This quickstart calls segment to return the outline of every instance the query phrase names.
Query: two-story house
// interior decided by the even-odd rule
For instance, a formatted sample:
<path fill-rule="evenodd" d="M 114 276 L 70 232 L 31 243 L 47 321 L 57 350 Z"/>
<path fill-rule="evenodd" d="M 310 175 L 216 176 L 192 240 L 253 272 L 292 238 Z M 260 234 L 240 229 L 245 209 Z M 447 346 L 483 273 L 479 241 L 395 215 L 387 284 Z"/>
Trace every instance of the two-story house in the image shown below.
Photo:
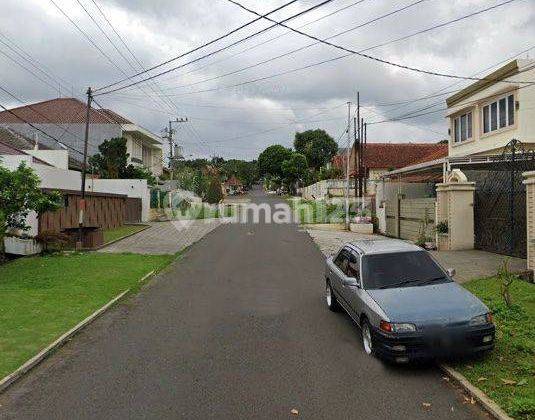
<path fill-rule="evenodd" d="M 450 138 L 449 145 L 449 158 L 479 155 L 499 154 L 506 145 L 513 139 L 520 140 L 527 149 L 535 149 L 535 85 L 528 82 L 535 82 L 535 60 L 527 59 L 516 59 L 503 66 L 495 71 L 447 98 L 447 116 L 449 123 Z"/>
<path fill-rule="evenodd" d="M 56 149 L 60 147 L 55 139 L 60 140 L 62 144 L 68 146 L 69 156 L 78 161 L 82 161 L 83 141 L 85 132 L 86 104 L 74 98 L 58 98 L 50 100 L 16 108 L 0 112 L 0 126 L 6 127 L 47 147 Z M 118 137 L 126 138 L 129 157 L 128 163 L 145 166 L 156 176 L 161 176 L 163 168 L 162 139 L 156 135 L 114 112 L 110 110 L 103 110 L 91 109 L 88 151 L 90 156 L 98 152 L 98 146 L 106 140 Z"/>

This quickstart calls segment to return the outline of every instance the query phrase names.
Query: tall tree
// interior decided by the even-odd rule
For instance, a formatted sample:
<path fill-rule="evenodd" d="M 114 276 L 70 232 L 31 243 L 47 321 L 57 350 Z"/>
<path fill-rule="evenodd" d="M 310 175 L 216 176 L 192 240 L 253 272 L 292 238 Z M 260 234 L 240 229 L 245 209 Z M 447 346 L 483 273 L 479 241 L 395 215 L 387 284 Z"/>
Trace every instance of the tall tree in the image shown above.
<path fill-rule="evenodd" d="M 0 241 L 7 228 L 19 229 L 24 231 L 29 229 L 26 223 L 26 218 L 31 211 L 35 211 L 39 215 L 44 212 L 56 210 L 61 204 L 61 197 L 60 193 L 56 192 L 46 194 L 41 190 L 40 185 L 41 181 L 34 171 L 23 163 L 16 170 L 12 171 L 0 165 Z"/>
<path fill-rule="evenodd" d="M 308 130 L 301 133 L 298 132 L 295 134 L 294 145 L 295 150 L 305 156 L 310 167 L 317 170 L 331 161 L 331 160 L 336 154 L 338 149 L 338 145 L 331 136 L 321 129 L 317 129 L 315 130 Z"/>
<path fill-rule="evenodd" d="M 295 188 L 298 183 L 303 181 L 308 173 L 308 166 L 306 157 L 300 153 L 294 152 L 288 160 L 283 161 L 282 166 L 282 171 L 284 179 L 285 184 L 288 186 L 292 193 L 295 193 Z"/>
<path fill-rule="evenodd" d="M 282 163 L 287 160 L 291 157 L 293 152 L 289 149 L 281 145 L 272 145 L 267 148 L 259 155 L 258 162 L 258 168 L 260 176 L 266 176 L 264 175 L 283 177 L 282 168 Z"/>
<path fill-rule="evenodd" d="M 148 183 L 152 185 L 155 184 L 156 180 L 150 171 L 146 168 L 127 164 L 129 156 L 127 152 L 126 138 L 112 138 L 99 145 L 99 152 L 89 158 L 89 163 L 99 175 L 100 177 L 110 179 L 147 179 Z"/>

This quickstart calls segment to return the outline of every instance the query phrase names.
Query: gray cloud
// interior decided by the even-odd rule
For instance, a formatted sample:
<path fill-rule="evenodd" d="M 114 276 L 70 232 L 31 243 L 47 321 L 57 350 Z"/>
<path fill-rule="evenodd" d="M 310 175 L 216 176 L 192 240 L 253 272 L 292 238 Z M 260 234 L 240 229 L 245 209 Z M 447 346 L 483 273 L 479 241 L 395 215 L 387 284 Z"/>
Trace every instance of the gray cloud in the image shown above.
<path fill-rule="evenodd" d="M 274 142 L 290 145 L 296 130 L 321 127 L 337 138 L 344 131 L 346 111 L 343 103 L 356 100 L 356 91 L 360 90 L 365 119 L 372 121 L 398 116 L 443 99 L 439 98 L 399 107 L 376 105 L 427 95 L 456 82 L 451 80 L 408 72 L 357 57 L 351 57 L 260 82 L 202 93 L 197 91 L 219 88 L 309 65 L 342 54 L 328 46 L 318 45 L 254 68 L 215 80 L 177 88 L 228 73 L 307 45 L 312 41 L 291 33 L 248 51 L 253 46 L 285 33 L 286 29 L 276 28 L 242 44 L 158 79 L 158 87 L 144 84 L 142 89 L 131 89 L 98 98 L 99 102 L 159 133 L 170 116 L 189 116 L 192 123 L 180 127 L 178 134 L 187 154 L 253 158 L 267 145 Z M 370 54 L 426 69 L 465 75 L 472 74 L 529 47 L 535 36 L 535 9 L 531 0 L 519 0 L 506 6 L 438 30 L 371 50 Z M 96 0 L 143 64 L 150 66 L 188 50 L 255 17 L 223 0 L 176 1 L 172 0 Z M 15 41 L 78 95 L 82 96 L 88 85 L 98 87 L 123 78 L 123 74 L 107 62 L 47 0 L 4 0 L 0 24 L 0 32 Z M 337 43 L 358 49 L 370 47 L 458 17 L 500 2 L 479 0 L 429 0 L 403 12 L 334 39 Z M 369 139 L 381 141 L 434 141 L 448 136 L 442 112 L 404 121 L 370 126 Z M 302 29 L 321 37 L 327 37 L 409 4 L 410 0 L 395 3 L 384 0 L 368 0 Z M 44 100 L 58 95 L 57 83 L 49 80 L 54 87 L 49 87 L 4 57 L 1 53 L 14 54 L 0 43 L 0 60 L 1 84 L 28 101 Z M 102 35 L 74 0 L 55 0 L 128 75 L 134 72 Z M 350 4 L 356 0 L 337 0 L 290 23 L 297 27 Z M 259 22 L 204 51 L 209 52 L 269 25 L 265 22 Z M 243 0 L 247 6 L 264 13 L 282 4 L 283 0 L 258 2 Z M 273 16 L 281 19 L 318 2 L 302 0 Z M 90 0 L 81 0 L 123 51 L 127 53 L 98 13 Z M 160 93 L 160 88 L 177 105 L 165 105 L 160 98 L 147 98 L 147 92 L 154 96 L 153 89 Z M 204 50 L 175 61 L 175 66 L 202 55 Z M 13 106 L 18 104 L 4 95 L 0 95 L 2 102 Z M 467 83 L 457 83 L 450 89 L 463 87 Z M 61 95 L 72 95 L 63 89 Z"/>

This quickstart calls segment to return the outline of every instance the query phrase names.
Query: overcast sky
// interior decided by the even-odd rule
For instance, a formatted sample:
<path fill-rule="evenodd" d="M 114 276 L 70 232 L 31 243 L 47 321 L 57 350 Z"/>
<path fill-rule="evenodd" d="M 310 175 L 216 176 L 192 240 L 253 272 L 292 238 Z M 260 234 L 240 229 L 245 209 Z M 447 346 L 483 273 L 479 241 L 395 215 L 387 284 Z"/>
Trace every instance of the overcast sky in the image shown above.
<path fill-rule="evenodd" d="M 309 39 L 278 26 L 215 55 L 185 66 L 147 83 L 96 98 L 101 105 L 111 109 L 158 134 L 171 118 L 188 117 L 190 122 L 179 125 L 177 135 L 185 155 L 254 158 L 269 144 L 291 145 L 296 131 L 323 127 L 337 140 L 345 129 L 348 101 L 356 102 L 356 91 L 360 91 L 363 116 L 369 122 L 400 116 L 430 105 L 436 105 L 421 112 L 438 111 L 418 118 L 373 125 L 368 128 L 368 141 L 411 142 L 433 142 L 447 137 L 443 96 L 410 104 L 389 106 L 384 105 L 460 88 L 467 83 L 402 70 L 352 55 L 338 60 L 237 87 L 233 85 L 285 72 L 343 55 L 343 51 L 324 45 L 316 45 L 240 72 L 236 71 L 314 43 Z M 29 103 L 61 96 L 82 97 L 88 86 L 98 88 L 132 75 L 141 68 L 97 10 L 98 5 L 142 65 L 147 68 L 168 60 L 252 20 L 255 16 L 224 0 L 53 0 L 91 39 L 93 46 L 49 0 L 2 0 L 0 19 L 0 84 Z M 535 56 L 535 0 L 516 0 L 509 4 L 423 34 L 368 50 L 367 54 L 423 69 L 470 76 L 514 56 L 533 46 L 533 50 L 519 57 Z M 466 15 L 499 3 L 505 0 L 425 0 L 393 15 L 331 39 L 335 43 L 360 51 Z M 412 0 L 398 1 L 376 0 L 335 0 L 286 23 L 321 38 L 326 38 L 416 2 Z M 263 19 L 213 45 L 161 67 L 158 71 L 181 65 L 272 25 Z M 269 16 L 281 21 L 322 1 L 318 0 L 300 0 Z M 284 0 L 241 0 L 242 4 L 264 14 L 288 1 Z M 6 46 L 28 52 L 41 72 Z M 81 2 L 121 52 L 116 50 L 82 8 Z M 0 91 L 1 103 L 11 106 L 21 105 Z M 32 71 L 34 76 L 7 58 L 6 53 Z"/>

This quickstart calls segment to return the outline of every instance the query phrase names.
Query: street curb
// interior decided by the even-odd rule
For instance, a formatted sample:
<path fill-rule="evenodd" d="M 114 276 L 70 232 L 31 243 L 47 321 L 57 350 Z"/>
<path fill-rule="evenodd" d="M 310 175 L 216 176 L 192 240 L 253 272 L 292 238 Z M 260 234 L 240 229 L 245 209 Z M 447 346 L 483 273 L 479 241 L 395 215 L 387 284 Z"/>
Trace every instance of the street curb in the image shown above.
<path fill-rule="evenodd" d="M 103 249 L 111 245 L 121 241 L 135 235 L 148 229 L 152 226 L 144 224 L 143 224 L 140 224 L 144 226 L 144 228 L 132 233 L 128 234 L 124 236 L 111 241 L 93 249 L 90 250 L 92 251 L 98 251 Z"/>
<path fill-rule="evenodd" d="M 150 277 L 155 273 L 155 270 L 153 270 L 151 271 L 144 276 L 139 280 L 139 283 L 141 283 L 148 279 Z"/>
<path fill-rule="evenodd" d="M 48 357 L 52 353 L 62 346 L 73 336 L 79 332 L 101 315 L 126 295 L 130 290 L 129 288 L 114 298 L 106 304 L 65 333 L 52 343 L 33 357 L 27 361 L 21 366 L 13 372 L 0 380 L 0 393 L 4 392 L 7 388 L 18 380 L 33 368 L 39 364 Z M 153 274 L 154 271 L 144 277 L 144 279 Z"/>
<path fill-rule="evenodd" d="M 506 414 L 504 410 L 500 407 L 481 390 L 470 383 L 466 377 L 451 367 L 445 364 L 439 364 L 440 368 L 452 379 L 476 400 L 477 400 L 482 407 L 491 415 L 498 420 L 513 420 L 513 418 Z"/>

